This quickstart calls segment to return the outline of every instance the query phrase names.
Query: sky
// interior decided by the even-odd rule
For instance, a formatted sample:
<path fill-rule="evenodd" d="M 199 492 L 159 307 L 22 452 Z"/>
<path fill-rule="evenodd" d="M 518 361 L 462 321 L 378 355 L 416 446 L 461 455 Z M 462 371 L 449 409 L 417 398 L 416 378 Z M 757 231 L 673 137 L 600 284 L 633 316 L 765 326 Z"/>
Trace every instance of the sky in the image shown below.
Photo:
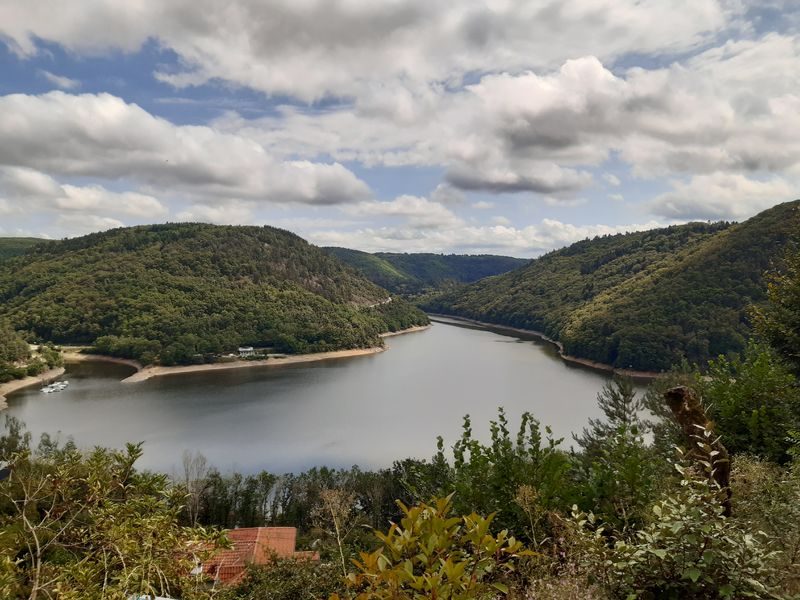
<path fill-rule="evenodd" d="M 771 206 L 800 197 L 800 0 L 203 0 L 0 0 L 0 236 L 70 237 L 121 226 L 185 221 L 276 226 L 294 231 L 315 244 L 344 246 L 369 251 L 488 253 L 532 257 L 587 237 L 692 221 L 743 220 Z"/>

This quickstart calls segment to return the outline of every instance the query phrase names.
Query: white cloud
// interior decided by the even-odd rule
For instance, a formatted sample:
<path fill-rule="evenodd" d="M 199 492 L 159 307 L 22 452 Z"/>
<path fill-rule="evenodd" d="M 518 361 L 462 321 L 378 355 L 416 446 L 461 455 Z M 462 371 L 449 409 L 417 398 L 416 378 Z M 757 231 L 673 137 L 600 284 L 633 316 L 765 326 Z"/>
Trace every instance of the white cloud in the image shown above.
<path fill-rule="evenodd" d="M 464 205 L 466 198 L 463 192 L 445 183 L 438 184 L 434 191 L 430 194 L 430 200 L 449 206 L 455 206 Z"/>
<path fill-rule="evenodd" d="M 459 225 L 462 221 L 449 209 L 443 205 L 425 198 L 408 195 L 404 195 L 387 202 L 368 201 L 353 205 L 343 207 L 343 211 L 349 215 L 357 217 L 383 217 L 402 218 L 412 227 L 422 229 L 452 226 Z"/>
<path fill-rule="evenodd" d="M 33 169 L 58 176 L 77 176 L 107 179 L 127 179 L 141 186 L 149 186 L 163 193 L 184 194 L 200 200 L 213 198 L 217 201 L 249 199 L 280 203 L 333 204 L 356 201 L 371 196 L 367 185 L 339 163 L 325 164 L 305 160 L 283 161 L 273 159 L 257 142 L 241 136 L 223 133 L 206 126 L 177 126 L 151 115 L 138 106 L 108 94 L 69 95 L 62 92 L 52 92 L 39 96 L 16 94 L 0 97 L 0 137 L 5 141 L 0 148 L 0 164 Z"/>
<path fill-rule="evenodd" d="M 215 205 L 197 204 L 186 210 L 181 212 L 177 216 L 177 220 L 184 222 L 201 222 L 221 224 L 249 225 L 254 223 L 253 203 L 249 202 L 229 202 L 224 205 Z"/>
<path fill-rule="evenodd" d="M 150 39 L 178 53 L 181 67 L 159 71 L 158 78 L 177 87 L 201 84 L 212 79 L 225 80 L 273 94 L 286 94 L 306 101 L 329 96 L 361 96 L 372 87 L 389 88 L 399 80 L 409 89 L 434 82 L 458 83 L 466 73 L 553 67 L 574 56 L 593 54 L 607 61 L 628 53 L 644 54 L 678 52 L 699 46 L 734 24 L 744 11 L 740 3 L 721 0 L 575 0 L 447 0 L 440 2 L 401 0 L 373 3 L 356 0 L 238 0 L 222 3 L 212 0 L 141 0 L 123 5 L 107 0 L 85 0 L 79 4 L 34 0 L 5 3 L 0 8 L 0 33 L 21 57 L 37 53 L 37 38 L 59 44 L 73 52 L 95 55 L 113 48 L 133 52 Z"/>
<path fill-rule="evenodd" d="M 124 223 L 116 219 L 94 215 L 88 215 L 66 214 L 58 217 L 57 225 L 68 237 L 75 236 L 122 227 Z"/>
<path fill-rule="evenodd" d="M 181 206 L 179 219 L 245 223 L 260 218 L 264 206 L 289 206 L 311 211 L 342 205 L 348 218 L 365 222 L 359 238 L 370 244 L 455 247 L 460 243 L 504 243 L 529 253 L 580 233 L 559 221 L 516 229 L 498 218 L 493 227 L 469 227 L 456 212 L 474 202 L 473 191 L 503 195 L 522 192 L 563 211 L 594 196 L 617 202 L 632 196 L 612 170 L 627 167 L 634 178 L 673 182 L 673 189 L 646 206 L 659 218 L 740 218 L 795 195 L 793 187 L 800 179 L 800 13 L 796 2 L 741 0 L 623 0 L 389 0 L 380 4 L 353 0 L 192 0 L 119 2 L 87 0 L 79 5 L 28 0 L 0 4 L 0 38 L 23 59 L 44 51 L 38 40 L 59 44 L 76 55 L 106 54 L 111 48 L 133 53 L 149 42 L 178 55 L 175 64 L 160 66 L 157 78 L 178 88 L 212 82 L 222 90 L 241 85 L 287 101 L 266 117 L 249 120 L 232 111 L 253 114 L 246 105 L 220 102 L 215 109 L 233 109 L 208 125 L 175 125 L 111 94 L 16 94 L 0 97 L 0 167 L 5 167 L 0 212 L 26 209 L 16 198 L 47 199 L 54 210 L 109 219 L 162 218 L 168 206 Z M 368 185 L 344 165 L 354 161 L 364 167 L 420 166 L 444 174 L 444 181 L 426 198 L 402 195 L 388 202 L 375 202 Z M 57 87 L 73 90 L 81 83 L 45 70 L 39 74 Z M 763 10 L 780 11 L 780 30 L 764 34 Z M 339 101 L 308 105 L 320 97 Z"/>
<path fill-rule="evenodd" d="M 97 185 L 84 186 L 62 185 L 63 195 L 55 198 L 55 204 L 60 209 L 74 211 L 100 211 L 132 216 L 152 221 L 159 220 L 167 215 L 169 211 L 159 200 L 151 196 L 134 192 L 114 192 Z"/>
<path fill-rule="evenodd" d="M 588 237 L 648 229 L 661 226 L 660 222 L 653 221 L 645 223 L 620 226 L 598 225 L 578 226 L 551 219 L 544 219 L 539 224 L 518 228 L 501 224 L 486 226 L 461 225 L 456 227 L 423 229 L 405 226 L 395 227 L 364 228 L 353 231 L 327 230 L 310 232 L 306 235 L 311 241 L 320 245 L 345 246 L 371 252 L 380 251 L 416 252 L 496 253 L 525 257 L 533 257 L 555 248 L 561 247 Z"/>
<path fill-rule="evenodd" d="M 472 204 L 472 207 L 476 209 L 482 210 L 486 210 L 494 208 L 495 204 L 493 202 L 483 201 L 479 201 Z"/>
<path fill-rule="evenodd" d="M 41 69 L 43 70 L 39 70 L 39 74 L 43 77 L 50 83 L 56 87 L 63 90 L 73 90 L 80 87 L 80 81 L 63 76 L 60 76 L 49 71 Z"/>
<path fill-rule="evenodd" d="M 14 205 L 16 213 L 28 213 L 34 211 L 55 211 L 63 214 L 74 213 L 114 216 L 128 216 L 146 220 L 155 221 L 165 217 L 169 211 L 159 200 L 152 196 L 131 191 L 116 192 L 97 185 L 79 186 L 68 184 L 61 184 L 48 175 L 31 169 L 16 167 L 0 167 L 0 196 L 9 206 Z"/>
<path fill-rule="evenodd" d="M 361 100 L 354 105 L 313 113 L 286 107 L 280 116 L 247 121 L 232 114 L 216 123 L 221 129 L 257 139 L 272 152 L 312 157 L 329 155 L 339 160 L 357 160 L 366 164 L 444 166 L 450 187 L 499 193 L 531 191 L 569 202 L 594 182 L 588 168 L 599 166 L 613 154 L 631 166 L 635 175 L 646 178 L 721 171 L 760 173 L 800 173 L 800 110 L 800 38 L 790 35 L 769 34 L 760 39 L 729 42 L 702 52 L 686 61 L 655 69 L 636 68 L 615 74 L 593 56 L 566 61 L 558 70 L 542 74 L 531 72 L 488 74 L 463 90 L 430 89 L 411 96 L 400 118 L 394 108 Z M 616 188 L 620 183 L 617 176 L 604 172 L 603 181 Z"/>
<path fill-rule="evenodd" d="M 677 181 L 673 182 L 673 190 L 657 197 L 651 202 L 651 209 L 654 214 L 673 219 L 690 220 L 743 220 L 779 203 L 795 199 L 798 195 L 798 187 L 782 179 L 772 178 L 763 181 L 751 179 L 739 174 L 716 173 L 711 175 L 695 176 L 687 182 Z"/>

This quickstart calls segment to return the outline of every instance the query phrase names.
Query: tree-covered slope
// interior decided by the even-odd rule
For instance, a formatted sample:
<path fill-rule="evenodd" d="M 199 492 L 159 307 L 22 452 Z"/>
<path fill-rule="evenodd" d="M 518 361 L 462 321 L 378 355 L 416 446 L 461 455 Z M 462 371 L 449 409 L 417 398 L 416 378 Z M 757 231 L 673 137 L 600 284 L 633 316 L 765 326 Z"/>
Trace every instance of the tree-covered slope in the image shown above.
<path fill-rule="evenodd" d="M 398 292 L 408 289 L 413 289 L 420 284 L 414 277 L 396 267 L 388 261 L 374 254 L 340 247 L 325 247 L 325 251 L 351 266 L 372 282 L 392 292 Z"/>
<path fill-rule="evenodd" d="M 26 238 L 0 237 L 0 261 L 24 254 L 38 244 L 50 242 L 48 240 L 37 238 Z"/>
<path fill-rule="evenodd" d="M 504 256 L 488 255 L 448 255 L 428 253 L 385 253 L 381 252 L 373 254 L 344 248 L 333 247 L 326 250 L 358 270 L 371 281 L 387 289 L 397 293 L 414 293 L 452 283 L 471 283 L 486 277 L 507 272 L 526 264 L 529 260 Z"/>
<path fill-rule="evenodd" d="M 428 321 L 421 312 L 398 300 L 383 305 L 389 294 L 325 252 L 289 232 L 268 227 L 240 227 L 193 224 L 170 224 L 119 229 L 39 246 L 27 254 L 0 264 L 0 315 L 31 338 L 64 343 L 91 343 L 104 336 L 120 336 L 126 339 L 116 344 L 125 354 L 166 363 L 197 361 L 200 356 L 228 351 L 242 344 L 273 347 L 288 352 L 323 351 L 379 344 L 378 333 Z"/>
<path fill-rule="evenodd" d="M 683 359 L 700 362 L 720 354 L 743 349 L 749 330 L 748 307 L 765 299 L 764 272 L 777 263 L 788 241 L 800 233 L 800 201 L 782 204 L 738 225 L 694 223 L 644 232 L 609 236 L 583 241 L 544 256 L 516 271 L 487 279 L 428 301 L 425 309 L 540 331 L 564 344 L 565 353 L 625 368 L 664 370 Z"/>

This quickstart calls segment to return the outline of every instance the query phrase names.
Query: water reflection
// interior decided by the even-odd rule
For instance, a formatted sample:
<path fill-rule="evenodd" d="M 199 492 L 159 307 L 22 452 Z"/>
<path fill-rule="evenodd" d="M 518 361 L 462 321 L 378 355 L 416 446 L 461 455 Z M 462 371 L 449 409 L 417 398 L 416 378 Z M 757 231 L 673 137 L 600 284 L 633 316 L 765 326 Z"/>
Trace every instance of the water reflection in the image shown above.
<path fill-rule="evenodd" d="M 388 339 L 389 352 L 371 356 L 278 368 L 205 373 L 159 378 L 136 384 L 119 383 L 130 371 L 124 366 L 94 363 L 71 366 L 66 375 L 72 385 L 63 392 L 45 395 L 32 388 L 10 396 L 8 413 L 23 419 L 36 436 L 43 431 L 73 437 L 80 446 L 120 446 L 127 441 L 145 441 L 144 467 L 169 471 L 178 465 L 184 449 L 200 450 L 219 469 L 297 471 L 314 465 L 375 467 L 390 465 L 393 460 L 407 456 L 428 457 L 434 452 L 437 434 L 452 442 L 459 434 L 463 414 L 471 414 L 476 435 L 485 437 L 498 406 L 504 406 L 513 424 L 526 409 L 564 438 L 585 425 L 588 418 L 598 416 L 595 398 L 607 376 L 563 364 L 548 344 L 516 340 L 491 331 L 437 324 L 427 331 Z"/>

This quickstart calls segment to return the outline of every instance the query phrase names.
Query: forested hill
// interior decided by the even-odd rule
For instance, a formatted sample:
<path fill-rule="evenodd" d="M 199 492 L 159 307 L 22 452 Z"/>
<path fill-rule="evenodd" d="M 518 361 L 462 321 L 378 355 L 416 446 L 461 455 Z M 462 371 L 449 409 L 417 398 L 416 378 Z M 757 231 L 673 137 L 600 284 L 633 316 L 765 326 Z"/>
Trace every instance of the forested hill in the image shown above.
<path fill-rule="evenodd" d="M 49 240 L 34 238 L 28 238 L 0 237 L 0 261 L 24 254 L 38 244 L 51 242 Z"/>
<path fill-rule="evenodd" d="M 428 253 L 370 253 L 344 248 L 330 247 L 325 250 L 357 269 L 371 281 L 395 293 L 416 293 L 438 287 L 450 283 L 471 283 L 486 277 L 507 272 L 526 264 L 530 260 L 496 255 L 448 255 Z"/>
<path fill-rule="evenodd" d="M 119 353 L 151 361 L 159 359 L 166 364 L 197 361 L 204 355 L 230 351 L 240 345 L 269 346 L 284 352 L 322 351 L 369 346 L 379 343 L 379 333 L 428 322 L 424 314 L 398 299 L 385 304 L 389 294 L 331 256 L 292 233 L 268 227 L 242 227 L 193 224 L 170 224 L 119 229 L 39 246 L 26 254 L 0 263 L 0 317 L 32 339 L 65 343 L 92 343 L 104 336 L 122 337 L 104 344 Z"/>
<path fill-rule="evenodd" d="M 513 272 L 490 278 L 429 300 L 424 307 L 430 311 L 540 331 L 561 342 L 566 353 L 627 369 L 663 370 L 684 359 L 702 364 L 710 357 L 742 349 L 749 332 L 748 307 L 765 299 L 764 271 L 777 267 L 787 243 L 795 243 L 800 235 L 800 200 L 776 206 L 738 225 L 694 223 L 644 232 L 609 236 L 583 241 L 546 255 Z"/>

